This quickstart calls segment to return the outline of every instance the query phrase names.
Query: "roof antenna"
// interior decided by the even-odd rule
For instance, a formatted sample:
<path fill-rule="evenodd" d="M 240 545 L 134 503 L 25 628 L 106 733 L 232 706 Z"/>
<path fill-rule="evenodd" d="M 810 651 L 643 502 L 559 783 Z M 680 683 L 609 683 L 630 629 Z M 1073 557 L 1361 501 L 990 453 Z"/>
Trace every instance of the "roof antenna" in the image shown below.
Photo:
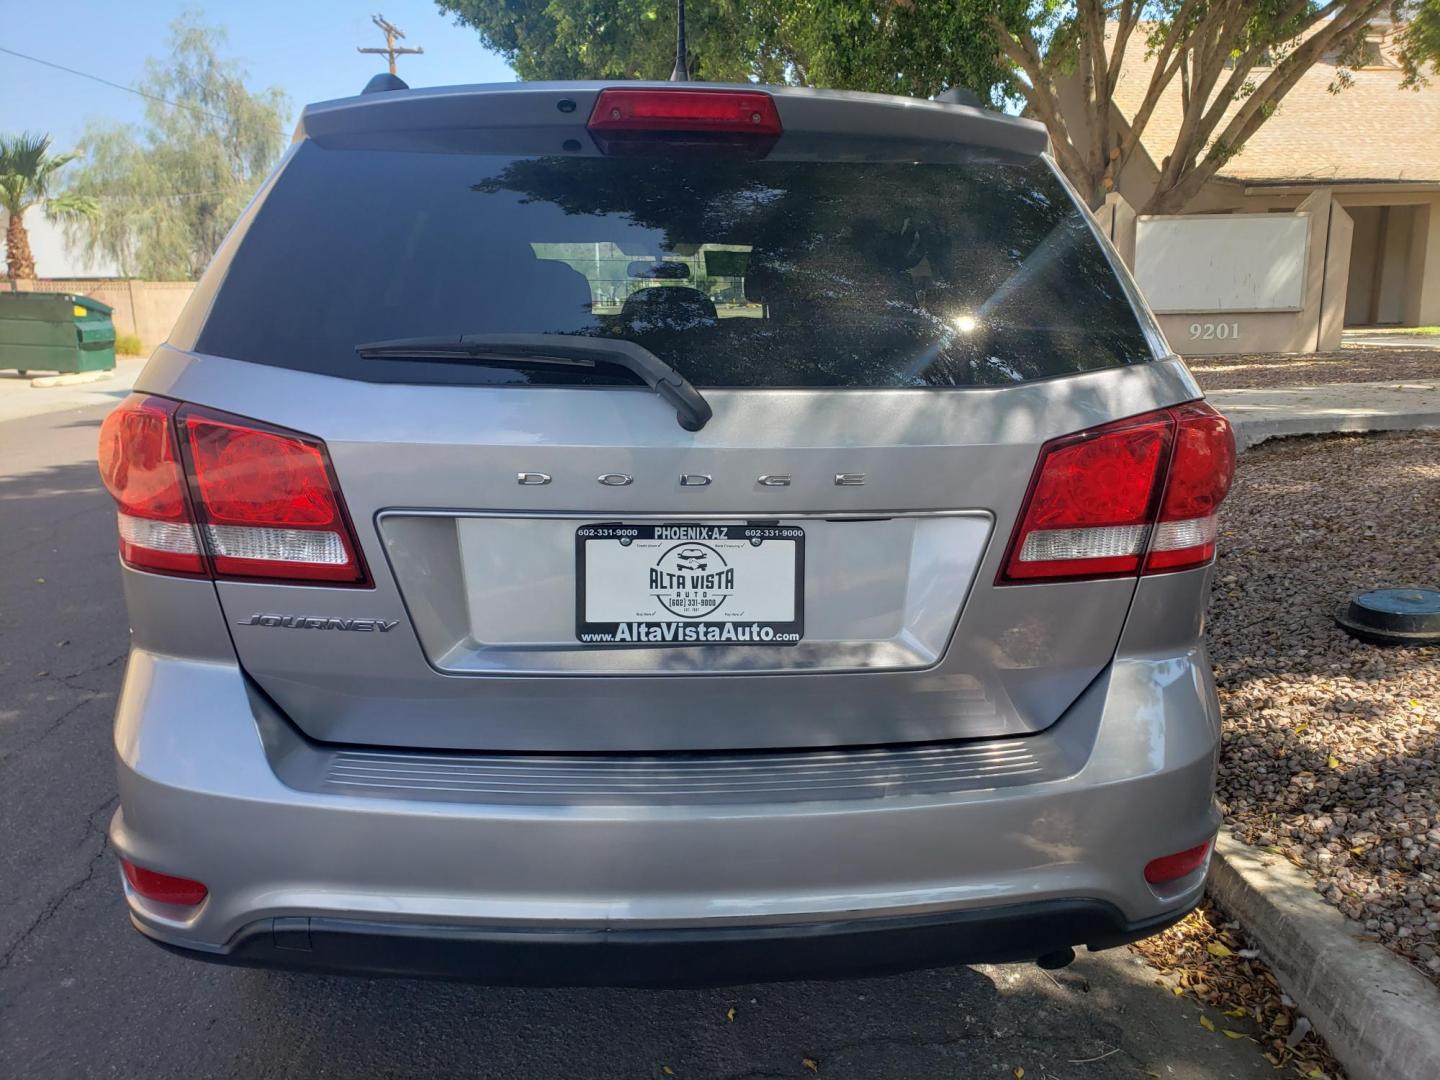
<path fill-rule="evenodd" d="M 685 0 L 677 0 L 677 26 L 676 49 L 676 62 L 670 78 L 671 82 L 685 82 L 689 80 L 686 58 L 687 49 L 686 44 L 686 29 Z"/>

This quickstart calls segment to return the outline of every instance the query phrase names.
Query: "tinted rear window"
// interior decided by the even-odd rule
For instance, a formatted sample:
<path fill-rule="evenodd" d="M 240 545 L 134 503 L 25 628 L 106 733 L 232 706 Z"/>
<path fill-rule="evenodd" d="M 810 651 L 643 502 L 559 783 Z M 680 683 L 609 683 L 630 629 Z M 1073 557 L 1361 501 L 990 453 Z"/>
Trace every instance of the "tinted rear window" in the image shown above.
<path fill-rule="evenodd" d="M 310 142 L 300 146 L 245 233 L 195 345 L 202 352 L 342 377 L 401 382 L 630 382 L 627 373 L 361 359 L 355 345 L 395 338 L 474 333 L 546 332 L 627 338 L 651 350 L 701 387 L 945 387 L 1004 384 L 1148 360 L 1150 351 L 1125 292 L 1074 203 L 1044 162 L 813 161 L 707 156 L 538 157 L 329 148 Z"/>

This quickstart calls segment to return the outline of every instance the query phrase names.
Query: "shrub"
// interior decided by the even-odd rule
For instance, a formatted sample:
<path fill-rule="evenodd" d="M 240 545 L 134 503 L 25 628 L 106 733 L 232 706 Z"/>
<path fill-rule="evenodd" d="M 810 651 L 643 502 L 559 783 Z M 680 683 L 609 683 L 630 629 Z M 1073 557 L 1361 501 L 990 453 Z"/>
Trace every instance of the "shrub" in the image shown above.
<path fill-rule="evenodd" d="M 145 348 L 138 336 L 131 334 L 117 334 L 115 348 L 117 354 L 125 355 L 140 356 L 145 354 Z"/>

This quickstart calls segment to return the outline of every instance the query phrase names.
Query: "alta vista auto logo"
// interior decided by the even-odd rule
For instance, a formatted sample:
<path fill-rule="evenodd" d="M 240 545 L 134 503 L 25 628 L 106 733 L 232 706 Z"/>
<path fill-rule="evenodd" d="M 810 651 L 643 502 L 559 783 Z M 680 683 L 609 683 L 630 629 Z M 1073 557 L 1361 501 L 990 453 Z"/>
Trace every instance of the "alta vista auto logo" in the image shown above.
<path fill-rule="evenodd" d="M 715 548 L 703 543 L 687 542 L 674 545 L 665 551 L 649 570 L 649 592 L 671 613 L 682 618 L 701 618 L 715 611 L 734 591 L 735 571 Z"/>

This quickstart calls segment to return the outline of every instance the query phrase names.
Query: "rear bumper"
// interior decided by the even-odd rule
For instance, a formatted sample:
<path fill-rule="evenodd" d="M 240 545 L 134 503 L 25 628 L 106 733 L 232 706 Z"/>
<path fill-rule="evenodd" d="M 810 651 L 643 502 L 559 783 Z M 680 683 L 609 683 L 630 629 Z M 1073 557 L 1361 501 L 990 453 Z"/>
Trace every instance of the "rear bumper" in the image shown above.
<path fill-rule="evenodd" d="M 1189 905 L 1142 922 L 1128 922 L 1116 908 L 1098 901 L 1063 900 L 902 918 L 703 929 L 573 930 L 443 926 L 307 917 L 262 920 L 243 929 L 222 951 L 203 951 L 169 944 L 138 921 L 134 925 L 159 945 L 181 956 L 218 963 L 332 973 L 453 979 L 497 985 L 558 986 L 693 987 L 799 979 L 868 976 L 969 963 L 999 963 L 1030 960 L 1077 945 L 1106 949 L 1156 933 L 1185 915 Z"/>
<path fill-rule="evenodd" d="M 116 713 L 120 806 L 109 830 L 116 853 L 152 870 L 202 880 L 210 894 L 197 909 L 178 910 L 126 892 L 132 919 L 147 936 L 168 947 L 239 963 L 512 981 L 663 984 L 732 982 L 1030 958 L 1072 945 L 1108 945 L 1142 936 L 1194 906 L 1203 891 L 1204 869 L 1159 891 L 1142 878 L 1146 861 L 1204 842 L 1219 824 L 1212 797 L 1219 729 L 1213 686 L 1203 648 L 1117 660 L 1047 732 L 994 742 L 1001 753 L 1022 742 L 1034 750 L 1023 777 L 921 782 L 934 768 L 920 761 L 909 779 L 888 773 L 852 790 L 737 795 L 722 801 L 685 793 L 642 797 L 508 794 L 494 787 L 440 797 L 422 788 L 355 792 L 302 782 L 322 748 L 273 737 L 277 722 L 232 663 L 186 661 L 136 648 Z M 302 924 L 310 949 L 288 949 L 282 941 Z"/>

